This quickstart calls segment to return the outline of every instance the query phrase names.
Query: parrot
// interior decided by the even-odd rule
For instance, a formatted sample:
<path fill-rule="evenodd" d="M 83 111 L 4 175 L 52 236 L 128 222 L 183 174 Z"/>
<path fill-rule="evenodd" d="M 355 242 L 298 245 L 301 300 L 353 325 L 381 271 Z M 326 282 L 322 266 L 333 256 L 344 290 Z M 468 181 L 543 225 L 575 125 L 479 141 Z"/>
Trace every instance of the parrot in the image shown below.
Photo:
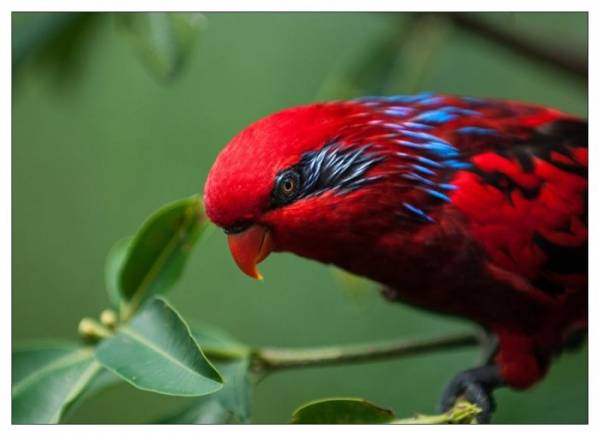
<path fill-rule="evenodd" d="M 380 284 L 384 299 L 471 321 L 493 336 L 495 347 L 483 364 L 464 370 L 451 379 L 441 395 L 440 409 L 447 412 L 461 397 L 480 407 L 479 422 L 488 423 L 496 406 L 492 393 L 498 388 L 526 389 L 543 379 L 556 356 L 586 339 L 588 308 L 587 166 L 588 152 L 587 120 L 550 107 L 511 100 L 422 93 L 414 95 L 375 96 L 298 105 L 266 116 L 237 133 L 219 153 L 208 174 L 204 187 L 205 210 L 209 219 L 226 233 L 229 249 L 239 269 L 252 278 L 263 279 L 256 266 L 272 252 L 286 252 L 337 267 Z"/>

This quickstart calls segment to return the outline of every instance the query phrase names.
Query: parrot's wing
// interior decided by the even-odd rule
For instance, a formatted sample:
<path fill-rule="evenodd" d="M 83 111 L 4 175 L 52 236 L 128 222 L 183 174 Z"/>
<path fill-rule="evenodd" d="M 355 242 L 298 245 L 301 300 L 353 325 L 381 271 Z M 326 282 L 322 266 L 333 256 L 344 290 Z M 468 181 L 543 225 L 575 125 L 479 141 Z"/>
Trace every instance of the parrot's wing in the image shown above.
<path fill-rule="evenodd" d="M 547 107 L 502 100 L 479 99 L 442 95 L 422 94 L 414 96 L 369 97 L 358 100 L 365 108 L 357 135 L 381 146 L 397 161 L 398 178 L 413 188 L 402 205 L 406 218 L 430 223 L 446 211 L 459 209 L 465 217 L 474 237 L 481 243 L 495 268 L 524 279 L 547 294 L 557 295 L 571 288 L 584 286 L 587 277 L 587 122 Z"/>

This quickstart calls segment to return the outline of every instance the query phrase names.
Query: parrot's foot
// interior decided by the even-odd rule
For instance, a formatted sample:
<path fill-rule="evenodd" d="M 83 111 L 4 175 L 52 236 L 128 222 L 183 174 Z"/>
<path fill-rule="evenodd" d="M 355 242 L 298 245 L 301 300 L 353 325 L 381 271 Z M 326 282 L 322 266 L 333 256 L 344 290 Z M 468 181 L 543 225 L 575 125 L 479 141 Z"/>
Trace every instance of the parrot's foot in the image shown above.
<path fill-rule="evenodd" d="M 497 365 L 487 365 L 462 372 L 453 378 L 444 390 L 441 401 L 440 407 L 443 413 L 450 410 L 460 398 L 477 405 L 482 411 L 477 417 L 477 423 L 489 423 L 496 406 L 492 393 L 495 388 L 499 387 L 504 384 Z"/>

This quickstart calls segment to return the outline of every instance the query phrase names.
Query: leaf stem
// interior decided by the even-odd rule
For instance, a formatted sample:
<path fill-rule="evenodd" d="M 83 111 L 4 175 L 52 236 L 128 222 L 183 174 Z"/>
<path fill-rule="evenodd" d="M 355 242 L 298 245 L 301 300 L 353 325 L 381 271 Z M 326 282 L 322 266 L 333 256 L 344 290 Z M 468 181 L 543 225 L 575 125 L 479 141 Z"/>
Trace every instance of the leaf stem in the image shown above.
<path fill-rule="evenodd" d="M 317 367 L 368 362 L 386 359 L 402 357 L 435 351 L 439 351 L 479 345 L 483 343 L 483 339 L 478 333 L 462 333 L 438 338 L 415 340 L 405 340 L 387 343 L 302 349 L 272 348 L 260 348 L 252 353 L 252 367 L 259 371 L 272 371 L 286 369 L 306 367 Z"/>

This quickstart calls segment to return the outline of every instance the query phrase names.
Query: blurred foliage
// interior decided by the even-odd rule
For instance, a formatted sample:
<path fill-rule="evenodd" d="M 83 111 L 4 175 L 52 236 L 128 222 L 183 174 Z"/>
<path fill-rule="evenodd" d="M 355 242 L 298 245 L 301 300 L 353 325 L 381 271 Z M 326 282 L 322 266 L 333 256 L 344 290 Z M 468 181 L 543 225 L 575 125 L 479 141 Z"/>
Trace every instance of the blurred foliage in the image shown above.
<path fill-rule="evenodd" d="M 81 315 L 95 312 L 108 302 L 101 294 L 104 256 L 115 241 L 134 230 L 140 218 L 158 205 L 198 192 L 215 156 L 229 138 L 254 119 L 284 107 L 325 98 L 424 91 L 524 100 L 552 106 L 582 116 L 587 116 L 587 81 L 580 75 L 479 34 L 444 15 L 353 13 L 332 14 L 204 13 L 211 26 L 197 45 L 203 19 L 187 21 L 168 16 L 74 13 L 14 13 L 13 18 L 13 148 L 12 152 L 13 294 L 13 340 L 48 336 L 73 338 Z M 191 253 L 186 272 L 171 299 L 184 318 L 219 325 L 243 343 L 294 346 L 371 341 L 378 339 L 430 335 L 463 329 L 467 323 L 384 302 L 375 291 L 356 301 L 335 290 L 335 277 L 319 264 L 285 254 L 271 257 L 264 267 L 265 283 L 250 282 L 235 270 L 221 233 L 205 234 L 203 249 Z M 458 351 L 351 367 L 297 370 L 270 376 L 253 387 L 252 422 L 287 422 L 296 405 L 322 397 L 359 396 L 393 408 L 399 416 L 409 416 L 416 410 L 431 410 L 446 380 L 477 360 L 477 351 Z M 587 349 L 561 356 L 544 381 L 528 392 L 498 391 L 499 407 L 493 422 L 562 423 L 587 423 Z M 140 391 L 109 379 L 100 395 L 87 399 L 78 410 L 67 416 L 68 422 L 147 422 L 169 414 L 189 423 L 201 415 L 180 410 L 207 410 L 241 423 L 246 413 L 232 412 L 226 400 L 210 400 L 226 390 L 199 400 L 186 400 Z M 584 57 L 587 52 L 587 18 L 585 13 L 491 13 L 472 16 L 512 35 L 543 42 L 547 50 Z M 228 372 L 217 362 L 227 383 Z"/>
<path fill-rule="evenodd" d="M 124 40 L 128 42 L 146 68 L 158 81 L 167 82 L 175 78 L 180 73 L 197 41 L 199 33 L 205 28 L 206 20 L 202 13 L 177 13 L 154 12 L 150 13 L 116 13 L 110 14 L 88 13 L 55 13 L 13 14 L 13 25 L 12 60 L 13 70 L 17 72 L 29 61 L 37 63 L 37 67 L 52 70 L 60 83 L 78 74 L 89 53 L 91 41 L 98 30 L 99 22 L 111 15 L 117 26 L 125 36 Z"/>
<path fill-rule="evenodd" d="M 444 37 L 448 34 L 451 24 L 443 17 L 427 14 L 415 14 L 407 18 L 403 14 L 396 17 L 400 25 L 390 29 L 389 34 L 363 49 L 350 64 L 343 63 L 338 65 L 326 79 L 318 96 L 323 99 L 352 98 L 368 95 L 392 95 L 400 85 L 399 93 L 410 94 L 416 93 L 422 88 L 421 84 L 427 76 L 438 49 L 443 46 Z"/>
<path fill-rule="evenodd" d="M 160 80 L 171 80 L 177 76 L 194 46 L 199 32 L 205 27 L 205 17 L 200 13 L 126 13 L 116 15 L 119 25 L 126 33 L 132 45 L 137 51 L 141 59 L 152 73 Z"/>
<path fill-rule="evenodd" d="M 12 67 L 15 74 L 15 79 L 18 79 L 20 69 L 25 67 L 28 62 L 33 62 L 37 68 L 49 71 L 59 84 L 64 84 L 75 75 L 80 72 L 85 59 L 84 55 L 92 42 L 92 37 L 98 28 L 99 22 L 104 19 L 104 15 L 88 13 L 42 13 L 29 15 L 21 14 L 13 14 Z"/>

